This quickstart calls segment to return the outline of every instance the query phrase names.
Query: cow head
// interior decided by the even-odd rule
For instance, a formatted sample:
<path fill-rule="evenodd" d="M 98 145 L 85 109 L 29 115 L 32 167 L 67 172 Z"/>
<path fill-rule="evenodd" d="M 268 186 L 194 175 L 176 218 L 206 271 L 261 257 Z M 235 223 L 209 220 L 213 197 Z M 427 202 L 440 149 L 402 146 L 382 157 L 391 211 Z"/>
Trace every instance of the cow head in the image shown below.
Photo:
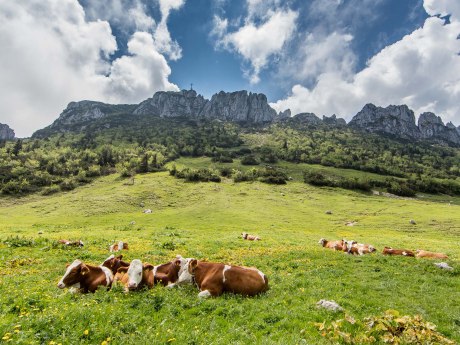
<path fill-rule="evenodd" d="M 179 277 L 177 283 L 177 284 L 186 283 L 192 283 L 193 279 L 193 275 L 191 274 L 189 269 L 190 263 L 191 262 L 196 260 L 192 258 L 182 258 L 184 257 L 178 255 L 176 259 L 176 261 L 180 262 L 180 267 L 178 275 Z"/>
<path fill-rule="evenodd" d="M 84 244 L 82 240 L 78 240 L 78 245 L 79 247 L 83 247 L 84 245 Z"/>
<path fill-rule="evenodd" d="M 57 286 L 62 289 L 76 284 L 80 282 L 81 278 L 89 272 L 89 268 L 83 263 L 77 259 L 72 264 L 68 265 L 66 271 L 64 275 L 59 282 Z"/>
<path fill-rule="evenodd" d="M 345 245 L 346 251 L 350 252 L 354 244 L 358 243 L 357 242 L 352 240 L 349 240 L 345 242 L 346 246 Z"/>
<path fill-rule="evenodd" d="M 248 235 L 247 233 L 243 232 L 242 234 L 242 238 L 245 239 L 247 239 Z"/>
<path fill-rule="evenodd" d="M 123 255 L 119 255 L 115 257 L 114 255 L 111 255 L 103 262 L 101 266 L 103 266 L 109 268 L 112 272 L 114 274 L 117 272 L 120 267 L 128 267 L 130 263 L 124 262 L 122 261 Z"/>
<path fill-rule="evenodd" d="M 325 238 L 321 238 L 318 243 L 322 245 L 323 247 L 324 245 L 327 241 Z"/>
<path fill-rule="evenodd" d="M 136 259 L 131 262 L 131 263 L 127 271 L 128 277 L 127 289 L 132 290 L 138 288 L 142 280 L 147 280 L 149 271 L 153 270 L 153 265 L 147 263 L 143 264 L 140 260 Z"/>

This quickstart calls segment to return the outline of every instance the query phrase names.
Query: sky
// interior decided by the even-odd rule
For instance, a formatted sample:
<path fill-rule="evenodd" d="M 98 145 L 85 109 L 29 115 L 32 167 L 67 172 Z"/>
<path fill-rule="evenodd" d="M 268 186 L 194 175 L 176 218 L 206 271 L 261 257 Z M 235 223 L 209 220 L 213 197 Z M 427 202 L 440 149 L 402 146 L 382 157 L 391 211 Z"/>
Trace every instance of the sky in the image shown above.
<path fill-rule="evenodd" d="M 382 106 L 406 104 L 418 115 L 429 110 L 458 126 L 460 119 L 460 0 L 129 0 L 0 0 L 0 123 L 5 123 L 15 130 L 17 137 L 25 137 L 53 122 L 69 102 L 87 99 L 111 103 L 138 103 L 160 90 L 174 91 L 192 88 L 209 99 L 215 92 L 245 90 L 266 94 L 272 107 L 279 111 L 290 109 L 293 115 L 302 112 L 312 112 L 319 116 L 335 114 L 349 121 L 367 102 Z"/>

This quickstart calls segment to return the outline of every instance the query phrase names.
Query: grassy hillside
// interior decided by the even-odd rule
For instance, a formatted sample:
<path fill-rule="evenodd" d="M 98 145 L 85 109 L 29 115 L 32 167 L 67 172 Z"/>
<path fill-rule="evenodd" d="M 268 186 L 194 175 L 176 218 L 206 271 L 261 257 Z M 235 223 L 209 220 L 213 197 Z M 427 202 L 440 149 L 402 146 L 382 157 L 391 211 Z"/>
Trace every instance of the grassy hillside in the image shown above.
<path fill-rule="evenodd" d="M 134 186 L 115 175 L 103 177 L 72 191 L 45 197 L 36 194 L 21 198 L 0 198 L 0 313 L 0 337 L 15 344 L 100 344 L 105 341 L 111 344 L 175 343 L 180 344 L 306 344 L 328 343 L 313 324 L 343 318 L 345 314 L 318 310 L 314 305 L 321 299 L 334 300 L 344 307 L 346 314 L 358 319 L 393 309 L 408 315 L 418 314 L 437 325 L 440 333 L 460 343 L 460 250 L 457 243 L 460 233 L 460 207 L 456 198 L 448 197 L 452 203 L 416 199 L 390 198 L 336 189 L 312 187 L 300 181 L 300 172 L 288 185 L 276 186 L 259 183 L 235 183 L 225 178 L 221 183 L 187 183 L 162 173 L 136 175 Z M 200 259 L 259 267 L 269 278 L 271 290 L 265 294 L 252 299 L 228 295 L 200 302 L 197 297 L 198 291 L 193 286 L 172 290 L 156 287 L 151 290 L 126 295 L 119 289 L 87 295 L 72 295 L 55 287 L 65 270 L 65 264 L 79 258 L 88 263 L 99 264 L 109 255 L 108 246 L 116 240 L 128 241 L 131 249 L 123 254 L 128 261 L 136 258 L 156 264 L 171 260 L 177 254 Z M 437 269 L 431 260 L 375 255 L 355 257 L 324 249 L 316 243 L 322 237 L 333 239 L 345 237 L 372 244 L 380 250 L 386 245 L 415 249 L 419 248 L 448 253 L 453 272 Z M 86 245 L 82 250 L 56 247 L 55 239 L 83 239 Z M 256 243 L 243 241 L 239 236 L 242 231 L 260 235 L 263 240 Z M 197 167 L 207 164 L 206 160 L 181 159 L 177 165 Z M 142 214 L 144 208 L 152 208 L 153 214 Z M 348 221 L 357 221 L 354 227 L 344 225 Z M 34 241 L 12 240 L 11 236 Z M 410 225 L 409 219 L 416 219 L 417 225 Z"/>

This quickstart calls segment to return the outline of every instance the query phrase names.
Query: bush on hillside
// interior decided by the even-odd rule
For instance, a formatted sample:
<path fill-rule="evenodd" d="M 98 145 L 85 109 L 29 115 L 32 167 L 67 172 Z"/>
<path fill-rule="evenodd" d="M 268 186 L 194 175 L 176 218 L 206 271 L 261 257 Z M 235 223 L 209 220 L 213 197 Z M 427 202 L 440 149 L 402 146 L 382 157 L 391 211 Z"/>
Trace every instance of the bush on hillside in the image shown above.
<path fill-rule="evenodd" d="M 221 178 L 217 172 L 213 170 L 207 169 L 200 169 L 196 170 L 194 169 L 187 168 L 176 172 L 174 176 L 179 179 L 183 179 L 189 182 L 221 182 Z"/>
<path fill-rule="evenodd" d="M 242 158 L 241 160 L 241 164 L 246 165 L 259 165 L 260 163 L 256 158 L 255 156 L 251 154 L 252 155 L 247 155 Z"/>

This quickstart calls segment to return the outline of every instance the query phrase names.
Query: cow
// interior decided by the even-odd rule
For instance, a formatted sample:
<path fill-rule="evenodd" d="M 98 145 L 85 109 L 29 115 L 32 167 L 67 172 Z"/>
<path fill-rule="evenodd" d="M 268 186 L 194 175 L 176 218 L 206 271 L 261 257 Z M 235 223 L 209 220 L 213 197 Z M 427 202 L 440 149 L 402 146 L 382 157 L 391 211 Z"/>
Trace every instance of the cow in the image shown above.
<path fill-rule="evenodd" d="M 181 259 L 180 261 L 181 256 L 177 256 L 175 260 L 164 264 L 158 265 L 153 267 L 154 285 L 160 283 L 164 286 L 167 286 L 176 283 L 179 277 L 179 273 L 181 266 Z"/>
<path fill-rule="evenodd" d="M 417 251 L 416 249 L 416 257 L 427 258 L 448 259 L 447 258 L 449 257 L 447 255 L 443 253 L 439 253 L 422 250 L 418 249 Z"/>
<path fill-rule="evenodd" d="M 325 248 L 327 248 L 342 251 L 345 245 L 344 242 L 344 240 L 329 241 L 323 238 L 321 238 L 318 243 L 322 245 Z"/>
<path fill-rule="evenodd" d="M 415 256 L 414 252 L 410 250 L 404 249 L 394 249 L 390 247 L 385 246 L 382 252 L 383 255 L 397 255 L 413 257 Z"/>
<path fill-rule="evenodd" d="M 142 289 L 143 287 L 152 288 L 154 285 L 154 277 L 153 272 L 154 266 L 148 263 L 142 263 L 139 259 L 135 259 L 130 263 L 129 267 L 119 267 L 115 276 L 115 281 L 119 281 L 125 288 L 125 292 L 133 291 Z"/>
<path fill-rule="evenodd" d="M 84 245 L 83 241 L 80 240 L 76 241 L 71 241 L 63 239 L 59 239 L 61 240 L 58 240 L 58 243 L 68 246 L 83 247 Z"/>
<path fill-rule="evenodd" d="M 371 253 L 376 251 L 376 250 L 372 245 L 368 244 L 362 244 L 352 240 L 344 240 L 345 245 L 343 249 L 343 251 L 353 255 L 362 255 Z"/>
<path fill-rule="evenodd" d="M 268 290 L 268 279 L 259 269 L 252 267 L 247 267 L 228 265 L 220 263 L 203 262 L 192 258 L 182 260 L 182 264 L 185 260 L 185 264 L 181 268 L 181 274 L 177 283 L 179 284 L 187 282 L 196 284 L 200 291 L 198 297 L 202 298 L 219 296 L 225 292 L 229 292 L 246 296 L 254 296 Z"/>
<path fill-rule="evenodd" d="M 261 240 L 261 238 L 257 236 L 253 235 L 250 235 L 244 232 L 241 234 L 243 239 L 251 241 L 257 241 Z"/>
<path fill-rule="evenodd" d="M 120 242 L 113 244 L 109 247 L 109 251 L 111 252 L 115 252 L 123 250 L 129 250 L 128 243 L 122 241 L 118 241 Z"/>
<path fill-rule="evenodd" d="M 102 266 L 94 266 L 88 265 L 77 259 L 71 265 L 67 265 L 66 272 L 57 285 L 61 289 L 68 287 L 78 288 L 82 293 L 95 292 L 99 286 L 105 286 L 110 289 L 114 277 L 112 271 L 106 267 Z"/>
<path fill-rule="evenodd" d="M 110 269 L 114 275 L 115 275 L 120 267 L 129 267 L 130 263 L 128 262 L 122 261 L 123 255 L 119 255 L 115 257 L 112 253 L 101 265 Z"/>

